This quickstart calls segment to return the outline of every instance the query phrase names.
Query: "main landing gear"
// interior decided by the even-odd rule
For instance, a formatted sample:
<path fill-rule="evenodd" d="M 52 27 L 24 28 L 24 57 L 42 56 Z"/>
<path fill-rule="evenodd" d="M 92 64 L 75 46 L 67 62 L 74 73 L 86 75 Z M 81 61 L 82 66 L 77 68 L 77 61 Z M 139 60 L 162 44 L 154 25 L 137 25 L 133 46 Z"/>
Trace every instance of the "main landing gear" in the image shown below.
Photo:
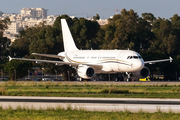
<path fill-rule="evenodd" d="M 122 73 L 116 74 L 112 74 L 111 77 L 115 82 L 121 81 L 125 81 L 129 82 L 132 81 L 131 74 L 131 73 L 126 72 L 126 75 Z M 110 79 L 110 73 L 109 75 L 109 81 Z"/>

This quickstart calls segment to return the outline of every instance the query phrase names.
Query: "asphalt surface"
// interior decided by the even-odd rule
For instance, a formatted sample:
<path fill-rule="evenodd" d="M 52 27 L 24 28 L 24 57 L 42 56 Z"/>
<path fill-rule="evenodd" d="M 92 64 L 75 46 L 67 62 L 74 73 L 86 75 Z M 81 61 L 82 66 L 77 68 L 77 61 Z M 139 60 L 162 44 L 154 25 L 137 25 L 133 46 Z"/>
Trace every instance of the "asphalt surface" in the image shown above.
<path fill-rule="evenodd" d="M 106 104 L 147 104 L 145 105 L 149 104 L 164 105 L 180 105 L 180 100 L 178 101 L 169 101 L 171 100 L 167 101 L 151 100 L 113 100 L 107 99 L 109 100 L 101 99 L 102 100 L 94 99 L 96 100 L 88 99 L 75 99 L 71 98 L 67 99 L 52 99 L 54 98 L 49 99 L 43 98 L 45 99 L 38 98 L 40 99 L 34 98 L 35 99 L 29 98 L 31 99 L 27 98 L 0 98 L 0 102 L 33 102 L 50 103 L 89 103 Z"/>
<path fill-rule="evenodd" d="M 16 96 L 0 96 L 0 106 L 4 109 L 8 109 L 10 106 L 12 109 L 16 109 L 20 107 L 22 108 L 29 109 L 47 109 L 51 108 L 56 109 L 59 107 L 64 109 L 68 109 L 69 107 L 72 109 L 80 110 L 95 111 L 102 111 L 113 112 L 124 111 L 137 112 L 141 111 L 146 112 L 150 112 L 150 113 L 162 111 L 163 112 L 169 112 L 180 113 L 180 99 L 164 99 L 134 98 L 100 98 L 72 97 L 36 97 Z"/>

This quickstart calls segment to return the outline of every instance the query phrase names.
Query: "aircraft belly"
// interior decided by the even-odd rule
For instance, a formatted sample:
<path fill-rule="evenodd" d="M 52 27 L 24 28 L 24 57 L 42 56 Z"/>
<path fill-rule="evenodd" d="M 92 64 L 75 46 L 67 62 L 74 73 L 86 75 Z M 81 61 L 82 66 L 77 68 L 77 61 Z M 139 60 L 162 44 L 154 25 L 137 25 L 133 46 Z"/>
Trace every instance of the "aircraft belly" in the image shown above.
<path fill-rule="evenodd" d="M 118 64 L 119 63 L 105 63 L 107 64 L 103 64 L 103 66 L 102 71 L 107 72 L 121 72 L 121 70 Z"/>
<path fill-rule="evenodd" d="M 121 70 L 121 72 L 130 72 L 128 71 L 132 69 L 129 69 L 132 67 L 122 64 L 120 64 L 118 65 Z"/>
<path fill-rule="evenodd" d="M 110 63 L 112 70 L 112 71 L 117 72 L 121 72 L 121 70 L 118 63 L 112 63 L 111 65 Z"/>
<path fill-rule="evenodd" d="M 111 72 L 112 70 L 112 68 L 110 64 L 106 63 L 102 65 L 104 66 L 103 67 L 101 71 L 107 72 Z"/>

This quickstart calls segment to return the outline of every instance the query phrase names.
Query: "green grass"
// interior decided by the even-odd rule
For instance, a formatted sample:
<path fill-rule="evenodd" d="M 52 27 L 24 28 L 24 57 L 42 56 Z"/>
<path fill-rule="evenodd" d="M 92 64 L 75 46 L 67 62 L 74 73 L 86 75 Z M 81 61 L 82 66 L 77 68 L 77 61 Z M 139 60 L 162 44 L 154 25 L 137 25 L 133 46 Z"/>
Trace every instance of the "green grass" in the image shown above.
<path fill-rule="evenodd" d="M 10 107 L 7 109 L 2 109 L 2 106 L 0 109 L 0 114 L 1 120 L 15 120 L 13 119 L 20 120 L 48 120 L 67 120 L 71 119 L 76 120 L 80 120 L 84 119 L 89 120 L 177 120 L 180 118 L 180 114 L 178 113 L 168 112 L 170 113 L 162 113 L 161 111 L 154 113 L 147 113 L 140 111 L 136 113 L 132 113 L 127 111 L 123 112 L 106 112 L 92 111 L 76 110 L 72 110 L 70 106 L 67 110 L 65 110 L 59 107 L 58 109 L 49 108 L 46 110 L 42 110 L 44 109 L 39 110 L 23 108 L 18 107 L 16 110 L 14 110 Z"/>
<path fill-rule="evenodd" d="M 155 85 L 145 85 L 141 84 L 137 85 L 133 84 L 128 85 L 114 85 L 98 84 L 78 83 L 74 83 L 52 82 L 5 82 L 0 84 L 0 95 L 7 96 L 47 96 L 76 97 L 116 97 L 122 98 L 120 97 L 133 98 L 180 98 L 180 85 L 169 85 L 165 84 Z"/>

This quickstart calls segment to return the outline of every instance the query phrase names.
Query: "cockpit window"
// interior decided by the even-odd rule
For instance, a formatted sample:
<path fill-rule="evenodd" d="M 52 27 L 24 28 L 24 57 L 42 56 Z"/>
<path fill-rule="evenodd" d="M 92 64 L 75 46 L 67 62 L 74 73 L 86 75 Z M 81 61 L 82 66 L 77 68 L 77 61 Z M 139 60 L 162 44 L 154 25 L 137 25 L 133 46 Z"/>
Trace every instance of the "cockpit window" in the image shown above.
<path fill-rule="evenodd" d="M 133 58 L 138 59 L 140 57 L 136 56 L 133 56 Z"/>
<path fill-rule="evenodd" d="M 141 56 L 128 56 L 127 59 L 141 59 Z"/>

